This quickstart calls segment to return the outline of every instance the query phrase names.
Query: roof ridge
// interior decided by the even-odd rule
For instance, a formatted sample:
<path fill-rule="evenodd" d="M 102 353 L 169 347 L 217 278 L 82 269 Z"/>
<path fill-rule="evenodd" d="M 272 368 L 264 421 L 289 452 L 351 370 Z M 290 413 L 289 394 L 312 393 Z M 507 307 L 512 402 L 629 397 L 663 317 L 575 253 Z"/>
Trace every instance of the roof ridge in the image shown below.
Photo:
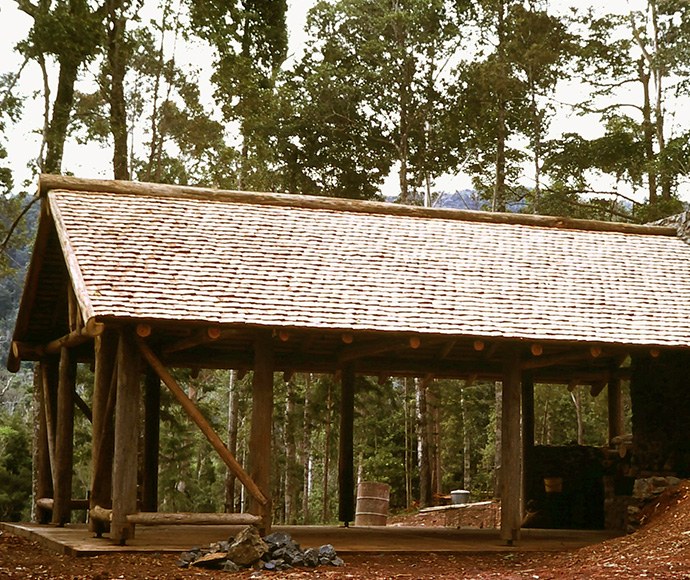
<path fill-rule="evenodd" d="M 392 215 L 425 218 L 438 218 L 465 221 L 532 226 L 559 229 L 618 232 L 631 234 L 677 236 L 676 228 L 656 225 L 643 225 L 562 217 L 441 208 L 430 208 L 371 201 L 280 193 L 272 193 L 225 190 L 203 187 L 112 180 L 79 178 L 68 176 L 41 174 L 39 181 L 38 195 L 43 196 L 52 190 L 78 191 L 84 193 L 106 193 L 141 196 L 193 198 L 259 205 L 267 205 L 348 212 Z"/>

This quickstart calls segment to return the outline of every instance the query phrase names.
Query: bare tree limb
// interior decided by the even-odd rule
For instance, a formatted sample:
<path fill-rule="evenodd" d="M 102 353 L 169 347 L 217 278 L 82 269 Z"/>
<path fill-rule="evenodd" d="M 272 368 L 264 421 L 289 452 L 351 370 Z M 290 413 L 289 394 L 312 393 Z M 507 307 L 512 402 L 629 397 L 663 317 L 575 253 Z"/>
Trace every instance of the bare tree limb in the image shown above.
<path fill-rule="evenodd" d="M 0 254 L 5 252 L 9 243 L 9 241 L 14 231 L 17 227 L 21 220 L 33 205 L 39 198 L 34 196 L 15 219 L 11 225 L 4 240 L 0 246 Z"/>

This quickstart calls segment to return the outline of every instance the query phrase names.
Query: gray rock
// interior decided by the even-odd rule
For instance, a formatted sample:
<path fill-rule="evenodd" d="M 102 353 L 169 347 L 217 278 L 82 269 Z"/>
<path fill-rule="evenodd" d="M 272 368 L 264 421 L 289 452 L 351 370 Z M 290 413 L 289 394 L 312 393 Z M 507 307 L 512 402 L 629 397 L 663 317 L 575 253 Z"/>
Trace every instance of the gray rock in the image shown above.
<path fill-rule="evenodd" d="M 330 564 L 337 556 L 336 552 L 334 548 L 331 544 L 322 545 L 319 549 L 319 562 L 322 564 Z"/>
<path fill-rule="evenodd" d="M 315 567 L 319 565 L 319 551 L 315 548 L 308 548 L 304 553 L 304 559 L 305 565 L 311 567 Z"/>
<path fill-rule="evenodd" d="M 190 566 L 190 562 L 182 559 L 183 558 L 181 558 L 177 560 L 176 565 L 177 567 L 182 568 L 187 568 Z"/>
<path fill-rule="evenodd" d="M 344 566 L 344 562 L 341 558 L 336 556 L 331 562 L 331 565 L 339 567 L 342 566 Z"/>
<path fill-rule="evenodd" d="M 263 538 L 266 543 L 272 552 L 275 548 L 284 546 L 292 542 L 292 538 L 289 534 L 282 532 L 274 532 Z"/>
<path fill-rule="evenodd" d="M 264 569 L 267 570 L 276 570 L 277 566 L 277 564 L 275 560 L 270 560 L 264 564 Z"/>
<path fill-rule="evenodd" d="M 261 558 L 268 550 L 268 545 L 261 538 L 257 530 L 254 526 L 247 526 L 236 536 L 235 540 L 230 546 L 228 550 L 228 558 L 240 566 L 249 566 Z"/>
<path fill-rule="evenodd" d="M 226 560 L 223 566 L 223 571 L 233 573 L 239 572 L 241 569 L 236 563 L 231 560 Z"/>

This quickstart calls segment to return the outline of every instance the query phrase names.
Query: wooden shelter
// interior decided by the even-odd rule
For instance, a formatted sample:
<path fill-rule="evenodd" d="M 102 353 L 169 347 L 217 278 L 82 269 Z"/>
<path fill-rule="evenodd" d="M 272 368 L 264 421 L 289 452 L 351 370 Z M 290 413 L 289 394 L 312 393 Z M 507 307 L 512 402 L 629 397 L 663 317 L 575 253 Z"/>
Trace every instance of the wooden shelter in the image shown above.
<path fill-rule="evenodd" d="M 269 485 L 274 371 L 341 373 L 342 397 L 340 436 L 340 520 L 354 520 L 353 417 L 355 375 L 472 378 L 503 381 L 502 537 L 509 542 L 517 540 L 521 523 L 521 478 L 523 449 L 533 444 L 533 382 L 589 384 L 595 396 L 608 385 L 611 437 L 623 433 L 619 382 L 631 373 L 625 362 L 631 353 L 643 352 L 656 358 L 663 350 L 690 349 L 690 249 L 670 227 L 642 226 L 534 216 L 419 208 L 380 203 L 277 194 L 264 194 L 42 175 L 40 182 L 41 214 L 36 242 L 16 326 L 8 368 L 16 372 L 22 360 L 37 361 L 37 391 L 41 405 L 38 506 L 58 524 L 69 522 L 70 510 L 79 504 L 71 498 L 73 413 L 76 405 L 93 418 L 93 463 L 90 502 L 92 529 L 122 543 L 133 536 L 137 523 L 254 523 L 265 529 L 270 527 Z M 167 385 L 254 498 L 250 514 L 157 514 L 159 382 Z M 167 371 L 170 367 L 253 369 L 250 463 L 245 472 Z M 95 386 L 91 410 L 75 395 L 74 382 L 77 361 L 95 365 Z M 143 487 L 138 491 L 137 458 L 140 424 L 144 428 Z M 139 418 L 142 373 L 145 418 Z"/>

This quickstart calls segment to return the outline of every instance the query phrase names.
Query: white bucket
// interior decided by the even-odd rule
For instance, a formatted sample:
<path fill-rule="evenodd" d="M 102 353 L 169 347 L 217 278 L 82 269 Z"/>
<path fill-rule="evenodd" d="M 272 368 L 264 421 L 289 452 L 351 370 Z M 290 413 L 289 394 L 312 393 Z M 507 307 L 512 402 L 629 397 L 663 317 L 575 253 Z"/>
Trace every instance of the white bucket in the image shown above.
<path fill-rule="evenodd" d="M 469 502 L 470 492 L 466 490 L 452 490 L 451 493 L 451 503 L 454 505 L 466 504 Z"/>

